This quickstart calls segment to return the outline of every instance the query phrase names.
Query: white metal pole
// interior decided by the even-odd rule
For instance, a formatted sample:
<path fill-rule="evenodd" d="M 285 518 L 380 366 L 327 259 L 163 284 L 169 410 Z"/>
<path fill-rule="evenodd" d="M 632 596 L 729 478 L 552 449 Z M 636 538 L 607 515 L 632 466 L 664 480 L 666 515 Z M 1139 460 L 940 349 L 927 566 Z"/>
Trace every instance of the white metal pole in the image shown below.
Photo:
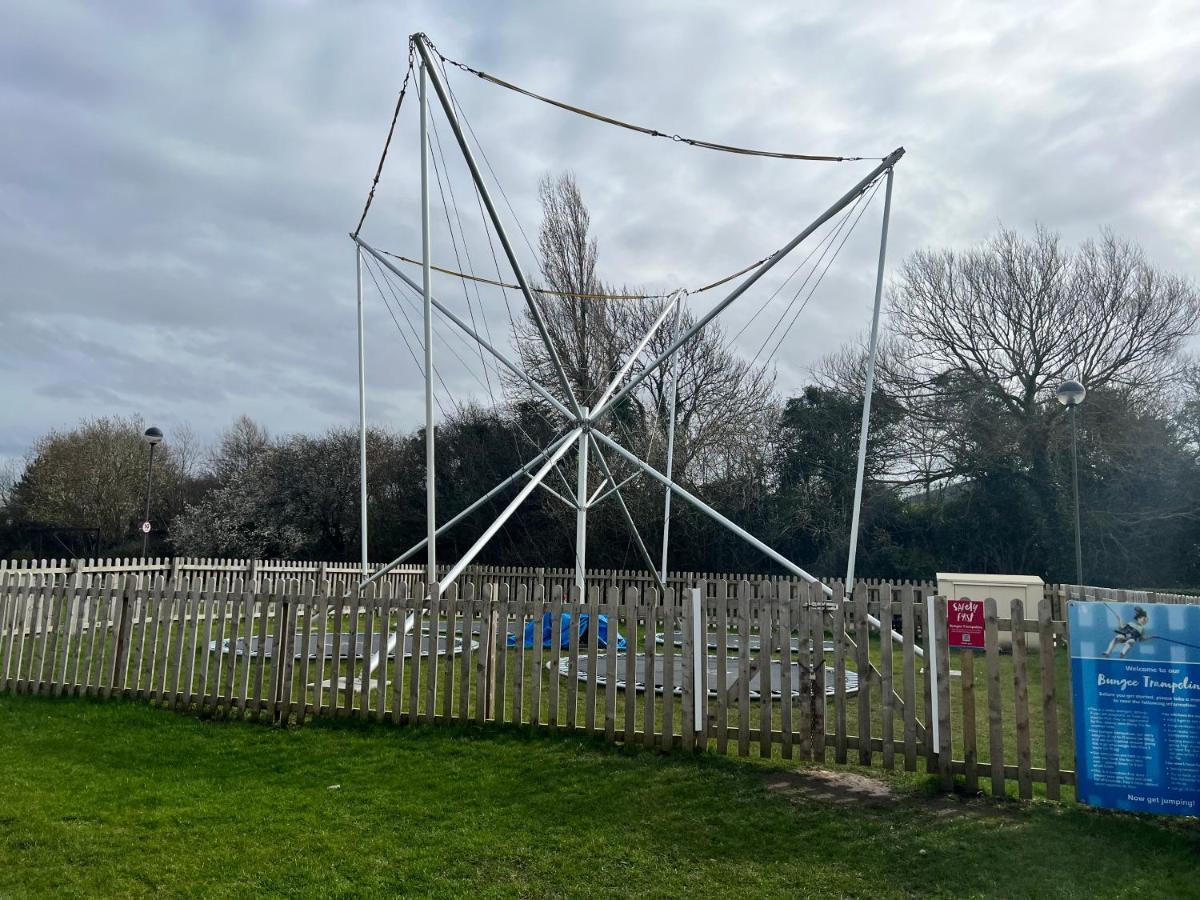
<path fill-rule="evenodd" d="M 369 578 L 368 543 L 367 438 L 364 322 L 364 312 L 362 282 L 362 251 L 356 244 L 355 248 L 356 258 L 357 319 L 360 436 L 359 446 L 360 486 L 359 494 L 360 504 L 360 531 L 362 578 Z"/>
<path fill-rule="evenodd" d="M 677 396 L 678 390 L 679 352 L 672 357 L 669 371 L 671 379 L 670 393 L 668 406 L 665 475 L 668 480 L 673 479 L 673 460 Z M 665 488 L 664 513 L 662 539 L 660 580 L 665 584 L 667 578 L 669 535 L 672 493 L 671 488 Z M 675 321 L 672 333 L 677 338 L 682 316 L 682 301 L 676 311 Z"/>
<path fill-rule="evenodd" d="M 700 588 L 691 588 L 690 628 L 691 626 L 692 658 L 693 730 L 698 734 L 703 734 L 705 724 L 703 712 L 706 693 L 705 686 L 705 679 L 707 663 L 707 650 L 706 629 L 703 622 L 704 600 Z"/>
<path fill-rule="evenodd" d="M 935 604 L 939 599 L 934 595 L 929 595 L 926 599 L 926 628 L 930 629 L 931 640 L 929 642 L 931 653 L 925 660 L 925 665 L 930 674 L 931 698 L 930 714 L 933 745 L 940 748 L 939 709 L 939 691 L 937 657 L 938 649 L 934 624 L 936 620 Z"/>
<path fill-rule="evenodd" d="M 878 346 L 878 333 L 887 244 L 894 169 L 889 168 L 887 172 L 885 194 L 873 311 L 860 431 L 848 561 L 845 588 L 847 594 L 852 594 L 854 587 L 855 569 L 865 471 L 865 459 L 868 441 L 870 416 Z"/>
<path fill-rule="evenodd" d="M 586 565 L 588 483 L 588 464 L 589 434 L 585 430 L 578 443 L 576 508 L 575 573 L 575 583 L 580 592 L 581 602 L 584 598 L 584 588 Z M 584 405 L 582 412 L 585 422 L 588 414 L 588 408 Z"/>
<path fill-rule="evenodd" d="M 536 302 L 496 208 L 460 125 L 452 103 L 432 60 L 425 35 L 415 35 L 415 46 L 423 62 L 423 75 L 428 69 L 428 75 L 474 182 L 522 293 L 556 373 L 567 404 L 579 419 L 583 419 L 580 406 L 575 396 L 559 354 L 552 341 L 543 316 Z"/>
<path fill-rule="evenodd" d="M 424 340 L 426 451 L 427 582 L 431 587 L 437 580 L 436 557 L 435 446 L 433 388 L 433 348 L 432 344 L 433 324 L 432 313 L 429 166 L 427 71 L 427 66 L 422 64 L 420 74 L 421 209 L 422 249 L 422 280 L 424 307 Z"/>

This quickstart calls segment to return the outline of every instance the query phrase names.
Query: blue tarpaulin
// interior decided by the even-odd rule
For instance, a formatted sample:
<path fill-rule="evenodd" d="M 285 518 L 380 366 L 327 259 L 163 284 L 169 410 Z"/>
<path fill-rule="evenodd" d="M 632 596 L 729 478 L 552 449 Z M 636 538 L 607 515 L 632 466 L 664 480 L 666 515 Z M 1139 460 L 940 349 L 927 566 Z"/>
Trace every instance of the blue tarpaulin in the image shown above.
<path fill-rule="evenodd" d="M 568 650 L 570 646 L 571 626 L 572 613 L 561 613 L 561 650 Z M 543 617 L 541 625 L 542 635 L 542 645 L 544 649 L 552 649 L 552 613 L 546 612 Z M 582 612 L 578 617 L 578 643 L 581 648 L 587 645 L 590 614 Z M 608 621 L 606 615 L 600 614 L 598 618 L 597 646 L 601 649 L 606 649 L 608 645 Z M 531 650 L 534 645 L 534 630 L 536 621 L 526 623 L 524 631 L 524 647 Z M 617 638 L 617 649 L 622 651 L 626 650 L 626 639 L 618 633 Z M 515 635 L 507 634 L 507 646 L 511 648 L 516 647 L 517 639 Z"/>

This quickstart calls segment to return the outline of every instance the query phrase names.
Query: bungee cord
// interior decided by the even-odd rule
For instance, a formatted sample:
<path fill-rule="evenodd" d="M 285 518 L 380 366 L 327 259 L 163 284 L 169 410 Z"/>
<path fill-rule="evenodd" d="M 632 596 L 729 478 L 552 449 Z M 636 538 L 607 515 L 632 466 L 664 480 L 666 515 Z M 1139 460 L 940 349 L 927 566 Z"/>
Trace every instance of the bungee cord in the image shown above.
<path fill-rule="evenodd" d="M 492 84 L 577 115 L 634 132 L 699 148 L 734 154 L 798 161 L 843 162 L 885 159 L 879 156 L 851 156 L 793 153 L 742 147 L 692 138 L 650 127 L 635 124 L 542 95 L 445 56 L 426 35 L 421 35 L 444 65 L 450 65 Z"/>
<path fill-rule="evenodd" d="M 438 58 L 443 75 L 447 74 L 447 66 L 452 66 L 488 82 L 570 112 L 604 123 L 639 133 L 701 148 L 743 155 L 802 161 L 844 162 L 881 160 L 887 157 L 788 153 L 735 146 L 686 137 L 657 129 L 634 124 L 550 98 L 496 77 L 443 54 L 426 35 L 421 35 Z M 380 157 L 362 213 L 351 236 L 357 237 L 363 227 L 379 183 L 394 134 L 395 128 L 415 66 L 415 35 L 409 38 L 408 64 Z M 581 294 L 533 288 L 535 293 L 586 299 L 642 300 L 663 299 L 668 294 Z M 698 294 L 716 288 L 752 271 L 772 257 L 768 255 L 728 275 L 696 288 L 689 289 L 688 294 Z M 455 110 L 466 124 L 478 150 L 498 187 L 499 181 L 447 78 L 443 78 Z M 519 289 L 517 285 L 490 279 L 457 269 L 435 265 L 434 269 L 451 276 L 510 289 Z M 535 252 L 507 196 L 500 186 L 501 194 L 529 249 Z M 409 264 L 420 265 L 419 261 L 403 255 L 384 251 L 388 255 Z"/>
<path fill-rule="evenodd" d="M 385 163 L 393 137 L 396 125 L 411 78 L 415 63 L 415 46 L 411 37 L 409 41 L 408 64 L 381 154 L 361 216 L 353 232 L 353 237 L 357 238 L 362 228 L 371 206 Z"/>

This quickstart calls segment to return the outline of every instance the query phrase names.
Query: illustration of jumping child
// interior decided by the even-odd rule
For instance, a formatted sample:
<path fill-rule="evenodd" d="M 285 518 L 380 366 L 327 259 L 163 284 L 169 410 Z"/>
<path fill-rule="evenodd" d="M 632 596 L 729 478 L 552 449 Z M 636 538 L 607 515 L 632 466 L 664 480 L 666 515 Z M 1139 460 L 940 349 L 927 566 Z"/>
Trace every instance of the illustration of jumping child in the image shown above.
<path fill-rule="evenodd" d="M 1148 614 L 1142 607 L 1135 607 L 1133 621 L 1126 623 L 1117 615 L 1118 626 L 1115 630 L 1115 634 L 1104 654 L 1107 658 L 1117 645 L 1122 644 L 1119 656 L 1124 657 L 1134 645 L 1145 639 L 1146 626 L 1148 622 Z"/>

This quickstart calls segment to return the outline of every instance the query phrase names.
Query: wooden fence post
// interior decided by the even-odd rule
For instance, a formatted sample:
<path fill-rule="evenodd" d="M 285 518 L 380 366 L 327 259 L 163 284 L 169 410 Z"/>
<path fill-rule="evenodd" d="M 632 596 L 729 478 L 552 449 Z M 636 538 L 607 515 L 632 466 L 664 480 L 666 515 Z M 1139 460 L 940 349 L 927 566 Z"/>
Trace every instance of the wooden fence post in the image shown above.
<path fill-rule="evenodd" d="M 935 597 L 933 605 L 934 609 L 934 622 L 931 629 L 936 646 L 936 661 L 938 708 L 938 733 L 937 763 L 942 788 L 950 791 L 953 787 L 953 774 L 951 765 L 952 751 L 952 733 L 950 701 L 951 696 L 950 683 L 949 649 L 947 623 L 947 604 L 944 597 Z"/>

